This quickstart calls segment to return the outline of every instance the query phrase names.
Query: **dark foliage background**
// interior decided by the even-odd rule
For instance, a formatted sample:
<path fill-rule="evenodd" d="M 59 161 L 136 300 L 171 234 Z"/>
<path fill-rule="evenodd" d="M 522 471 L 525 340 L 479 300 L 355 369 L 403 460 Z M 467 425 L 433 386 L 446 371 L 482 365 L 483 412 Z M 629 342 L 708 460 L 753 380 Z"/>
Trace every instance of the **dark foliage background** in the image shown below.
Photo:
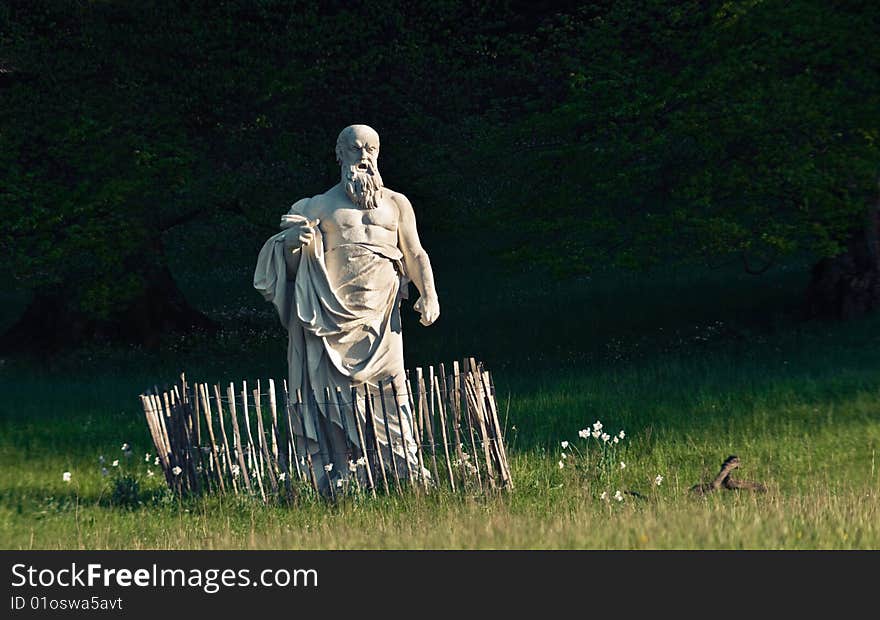
<path fill-rule="evenodd" d="M 840 316 L 880 307 L 877 192 L 880 130 L 880 5 L 874 2 L 761 1 L 467 2 L 293 2 L 276 0 L 223 2 L 15 0 L 0 5 L 0 182 L 2 269 L 32 296 L 23 318 L 11 331 L 14 341 L 58 345 L 101 337 L 148 342 L 164 329 L 209 325 L 179 293 L 167 261 L 167 233 L 221 212 L 255 240 L 263 239 L 291 201 L 327 189 L 339 176 L 331 152 L 338 130 L 354 121 L 370 124 L 383 136 L 382 176 L 410 196 L 426 234 L 450 238 L 480 231 L 490 256 L 538 266 L 559 277 L 610 266 L 638 269 L 679 261 L 711 266 L 734 260 L 755 273 L 798 259 L 816 264 L 813 310 Z"/>

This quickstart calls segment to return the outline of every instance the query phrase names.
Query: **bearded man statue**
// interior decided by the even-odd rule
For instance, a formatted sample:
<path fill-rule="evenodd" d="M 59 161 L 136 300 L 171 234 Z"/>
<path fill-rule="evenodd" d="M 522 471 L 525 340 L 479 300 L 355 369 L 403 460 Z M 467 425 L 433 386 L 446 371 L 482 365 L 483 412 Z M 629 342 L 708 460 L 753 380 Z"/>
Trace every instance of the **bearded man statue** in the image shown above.
<path fill-rule="evenodd" d="M 429 259 L 420 242 L 413 209 L 407 197 L 384 186 L 378 170 L 379 135 L 367 125 L 353 125 L 341 130 L 336 145 L 336 157 L 341 169 L 341 181 L 325 193 L 297 201 L 281 219 L 282 232 L 270 238 L 260 251 L 253 284 L 276 308 L 288 334 L 289 392 L 302 391 L 305 425 L 294 419 L 298 453 L 310 455 L 322 489 L 348 475 L 350 447 L 360 445 L 351 405 L 339 407 L 335 390 L 340 387 L 346 404 L 351 402 L 351 387 L 358 388 L 357 412 L 363 429 L 367 424 L 363 385 L 397 407 L 383 416 L 378 403 L 372 408 L 377 440 L 388 464 L 391 458 L 408 460 L 411 471 L 418 472 L 404 365 L 400 305 L 412 280 L 421 295 L 413 306 L 427 327 L 439 317 L 439 304 Z M 377 394 L 379 381 L 384 381 L 388 394 Z M 319 445 L 320 433 L 325 435 L 325 446 Z M 399 398 L 388 397 L 394 390 Z"/>

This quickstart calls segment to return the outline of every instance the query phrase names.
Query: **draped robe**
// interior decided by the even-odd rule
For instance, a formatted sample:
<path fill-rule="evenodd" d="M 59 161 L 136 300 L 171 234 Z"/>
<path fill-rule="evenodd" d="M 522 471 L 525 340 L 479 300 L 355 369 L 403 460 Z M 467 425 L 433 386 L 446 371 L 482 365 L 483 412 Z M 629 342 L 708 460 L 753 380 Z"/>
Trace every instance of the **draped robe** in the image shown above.
<path fill-rule="evenodd" d="M 296 272 L 291 274 L 285 255 L 285 230 L 268 239 L 260 252 L 254 276 L 254 287 L 276 308 L 281 321 L 288 331 L 289 390 L 292 401 L 298 388 L 303 398 L 304 428 L 297 415 L 292 416 L 299 450 L 308 450 L 316 464 L 316 474 L 322 475 L 327 452 L 334 453 L 330 460 L 340 474 L 349 468 L 345 451 L 360 444 L 351 405 L 351 386 L 358 387 L 357 409 L 362 426 L 367 424 L 362 386 L 366 383 L 377 396 L 373 409 L 376 436 L 388 459 L 386 421 L 396 456 L 403 458 L 406 442 L 406 457 L 413 466 L 416 462 L 403 358 L 400 304 L 405 292 L 407 280 L 402 265 L 400 248 L 387 244 L 343 243 L 326 250 L 321 232 L 317 228 L 312 243 L 288 250 L 300 256 Z M 390 384 L 386 389 L 387 414 L 383 416 L 378 396 L 378 381 L 393 378 L 398 395 L 398 406 L 394 407 Z M 342 408 L 338 407 L 336 387 L 341 389 Z M 319 416 L 332 423 L 323 425 Z M 326 395 L 325 388 L 330 388 L 330 399 Z M 323 426 L 315 428 L 315 420 Z"/>

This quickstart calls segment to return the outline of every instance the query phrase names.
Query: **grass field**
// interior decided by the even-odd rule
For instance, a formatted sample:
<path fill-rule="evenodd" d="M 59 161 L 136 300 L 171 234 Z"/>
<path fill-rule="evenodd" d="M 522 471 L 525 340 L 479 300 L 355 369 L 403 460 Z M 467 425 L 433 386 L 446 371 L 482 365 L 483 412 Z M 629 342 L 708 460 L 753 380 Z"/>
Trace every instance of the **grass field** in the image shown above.
<path fill-rule="evenodd" d="M 429 497 L 351 498 L 330 506 L 317 501 L 294 508 L 266 507 L 245 499 L 202 498 L 178 501 L 163 490 L 161 475 L 148 477 L 144 453 L 153 451 L 136 396 L 148 384 L 172 380 L 180 370 L 207 381 L 284 376 L 284 337 L 275 317 L 249 287 L 251 247 L 205 276 L 177 269 L 191 299 L 225 324 L 221 335 L 169 338 L 160 351 L 98 347 L 47 360 L 6 358 L 0 369 L 0 548 L 151 548 L 698 548 L 843 549 L 880 547 L 878 448 L 880 444 L 880 320 L 875 317 L 844 324 L 800 322 L 791 313 L 803 284 L 803 272 L 794 268 L 759 280 L 733 272 L 668 271 L 644 276 L 598 275 L 590 279 L 554 282 L 528 270 L 469 272 L 465 257 L 456 263 L 433 251 L 443 307 L 440 323 L 422 330 L 408 313 L 405 325 L 408 365 L 413 366 L 475 355 L 485 361 L 495 376 L 517 488 L 513 493 L 485 498 L 438 492 Z M 700 499 L 688 494 L 689 487 L 712 476 L 727 455 L 738 454 L 744 464 L 737 476 L 766 484 L 768 493 L 722 492 Z M 595 440 L 581 440 L 576 433 L 598 420 L 611 432 L 626 431 L 611 468 L 600 476 Z M 113 481 L 122 469 L 139 478 L 139 493 L 133 506 L 114 501 Z M 617 490 L 639 492 L 644 498 L 612 499 Z M 131 443 L 135 456 L 126 460 L 120 448 Z M 562 469 L 561 441 L 571 441 Z M 109 474 L 101 475 L 100 455 Z"/>

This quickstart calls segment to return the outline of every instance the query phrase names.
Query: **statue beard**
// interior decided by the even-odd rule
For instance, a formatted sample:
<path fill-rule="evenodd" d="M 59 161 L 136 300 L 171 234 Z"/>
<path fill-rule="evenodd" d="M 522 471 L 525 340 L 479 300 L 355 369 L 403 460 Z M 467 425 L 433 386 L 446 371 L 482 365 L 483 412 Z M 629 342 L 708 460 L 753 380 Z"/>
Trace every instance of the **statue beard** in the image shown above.
<path fill-rule="evenodd" d="M 376 201 L 378 192 L 383 186 L 382 179 L 375 164 L 369 163 L 363 168 L 358 168 L 360 164 L 353 166 L 343 167 L 343 185 L 350 200 L 361 209 L 375 209 L 377 205 Z"/>

